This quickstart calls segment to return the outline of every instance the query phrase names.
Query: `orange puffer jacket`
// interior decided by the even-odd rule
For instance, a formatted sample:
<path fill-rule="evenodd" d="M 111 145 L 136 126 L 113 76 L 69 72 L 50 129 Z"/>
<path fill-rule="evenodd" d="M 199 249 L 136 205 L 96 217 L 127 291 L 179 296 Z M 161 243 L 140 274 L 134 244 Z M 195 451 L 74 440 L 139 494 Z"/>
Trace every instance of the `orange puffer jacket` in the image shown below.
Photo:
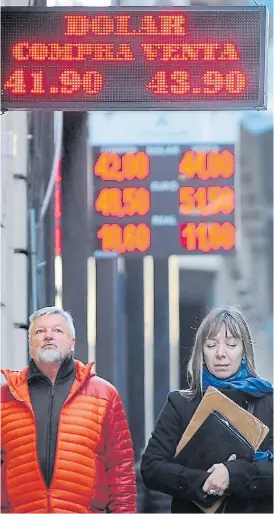
<path fill-rule="evenodd" d="M 54 471 L 50 488 L 46 487 L 39 465 L 36 441 L 36 425 L 28 388 L 28 367 L 20 371 L 2 370 L 8 383 L 1 386 L 2 448 L 2 512 L 23 513 L 56 513 L 121 512 L 136 513 L 136 493 L 133 452 L 131 439 L 122 404 L 117 390 L 109 383 L 91 372 L 92 363 L 87 365 L 75 360 L 76 376 L 68 396 L 60 412 Z"/>

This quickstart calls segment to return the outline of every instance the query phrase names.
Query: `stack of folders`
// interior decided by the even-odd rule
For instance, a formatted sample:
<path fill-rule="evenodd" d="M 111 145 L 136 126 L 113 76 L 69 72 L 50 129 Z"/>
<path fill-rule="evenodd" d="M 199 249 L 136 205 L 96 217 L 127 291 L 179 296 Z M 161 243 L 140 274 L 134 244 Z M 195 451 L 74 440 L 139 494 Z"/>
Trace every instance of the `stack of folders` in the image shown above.
<path fill-rule="evenodd" d="M 270 430 L 259 420 L 252 414 L 246 411 L 215 388 L 210 386 L 207 390 L 181 438 L 176 450 L 174 460 L 184 466 L 194 469 L 201 469 L 206 470 L 216 463 L 221 463 L 227 461 L 232 454 L 236 454 L 237 458 L 244 459 L 251 462 L 254 455 Z M 213 497 L 209 498 L 215 503 L 209 507 L 197 505 L 204 512 L 214 513 L 225 499 L 225 495 L 217 500 Z"/>

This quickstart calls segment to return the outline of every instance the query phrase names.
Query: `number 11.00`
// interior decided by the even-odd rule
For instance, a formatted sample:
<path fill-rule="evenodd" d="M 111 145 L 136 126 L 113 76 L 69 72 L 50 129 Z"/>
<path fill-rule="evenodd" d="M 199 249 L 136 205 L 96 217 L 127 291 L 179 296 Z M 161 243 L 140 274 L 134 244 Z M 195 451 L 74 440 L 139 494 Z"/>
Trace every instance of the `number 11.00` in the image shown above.
<path fill-rule="evenodd" d="M 186 248 L 189 252 L 198 251 L 205 253 L 222 250 L 228 251 L 233 249 L 235 245 L 235 227 L 231 222 L 226 222 L 222 224 L 217 222 L 209 223 L 204 222 L 197 224 L 191 222 L 180 225 L 180 243 L 182 247 Z"/>

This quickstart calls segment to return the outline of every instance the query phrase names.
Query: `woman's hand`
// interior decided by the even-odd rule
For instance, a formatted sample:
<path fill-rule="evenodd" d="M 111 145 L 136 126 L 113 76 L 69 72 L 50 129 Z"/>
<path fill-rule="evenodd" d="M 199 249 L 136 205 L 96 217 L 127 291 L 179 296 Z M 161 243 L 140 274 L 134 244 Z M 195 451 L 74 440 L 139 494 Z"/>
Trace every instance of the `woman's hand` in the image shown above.
<path fill-rule="evenodd" d="M 210 494 L 222 496 L 229 485 L 229 473 L 227 468 L 224 464 L 220 463 L 218 464 L 214 464 L 211 468 L 207 470 L 210 475 L 207 479 L 202 488 L 205 493 Z M 236 460 L 236 455 L 232 454 L 228 460 Z"/>

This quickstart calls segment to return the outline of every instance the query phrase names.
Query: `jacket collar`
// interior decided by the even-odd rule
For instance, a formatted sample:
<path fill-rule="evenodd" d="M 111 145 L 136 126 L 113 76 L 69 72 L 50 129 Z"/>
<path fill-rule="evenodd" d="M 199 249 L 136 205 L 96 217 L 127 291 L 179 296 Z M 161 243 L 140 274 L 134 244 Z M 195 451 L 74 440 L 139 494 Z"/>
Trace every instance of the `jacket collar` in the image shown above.
<path fill-rule="evenodd" d="M 65 358 L 60 367 L 56 379 L 56 383 L 65 381 L 74 373 L 76 368 L 74 359 L 70 355 L 70 357 Z M 38 367 L 33 359 L 31 359 L 29 364 L 28 375 L 28 383 L 38 380 L 38 381 L 44 378 L 47 378 Z"/>
<path fill-rule="evenodd" d="M 26 402 L 30 408 L 32 410 L 29 392 L 28 383 L 29 365 L 20 371 L 16 371 L 8 369 L 2 369 L 1 372 L 5 377 L 7 381 L 8 386 L 11 393 L 15 399 L 22 402 Z M 80 361 L 72 359 L 75 366 L 76 376 L 72 386 L 67 400 L 71 398 L 83 384 L 89 376 L 93 376 L 96 374 L 90 370 L 94 364 L 94 361 L 86 365 Z"/>

